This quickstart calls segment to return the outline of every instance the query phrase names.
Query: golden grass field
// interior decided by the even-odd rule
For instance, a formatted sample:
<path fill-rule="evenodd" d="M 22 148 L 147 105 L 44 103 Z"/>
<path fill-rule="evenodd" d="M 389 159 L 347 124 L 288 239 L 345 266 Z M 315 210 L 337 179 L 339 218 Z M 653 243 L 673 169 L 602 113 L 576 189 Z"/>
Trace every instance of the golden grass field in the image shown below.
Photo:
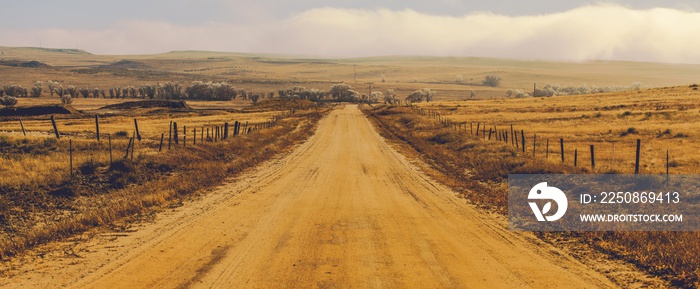
<path fill-rule="evenodd" d="M 565 140 L 565 162 L 573 165 L 574 149 L 578 149 L 578 166 L 590 169 L 590 145 L 594 145 L 596 166 L 594 172 L 601 173 L 613 172 L 624 173 L 633 173 L 635 164 L 636 140 L 641 138 L 640 174 L 666 174 L 666 152 L 669 152 L 669 172 L 673 174 L 693 174 L 700 171 L 700 136 L 695 129 L 700 121 L 699 90 L 686 86 L 679 87 L 646 89 L 635 91 L 578 96 L 539 97 L 535 98 L 436 102 L 419 104 L 422 108 L 433 109 L 454 122 L 470 124 L 476 129 L 477 124 L 486 125 L 487 129 L 495 127 L 501 130 L 510 130 L 511 123 L 517 131 L 524 130 L 526 135 L 526 152 L 532 154 L 533 135 L 537 135 L 536 158 L 546 158 L 546 143 L 549 139 L 549 161 L 561 163 L 560 138 Z"/>
<path fill-rule="evenodd" d="M 503 212 L 505 204 L 504 183 L 500 179 L 513 166 L 565 173 L 632 173 L 634 169 L 635 142 L 641 138 L 641 174 L 666 173 L 666 154 L 668 150 L 670 174 L 694 174 L 700 170 L 700 134 L 696 131 L 700 120 L 699 90 L 688 85 L 700 82 L 700 65 L 592 61 L 577 63 L 563 63 L 472 58 L 406 57 L 384 57 L 353 59 L 305 59 L 301 57 L 189 51 L 150 55 L 108 56 L 90 54 L 82 51 L 0 47 L 4 54 L 0 61 L 40 61 L 49 67 L 32 68 L 0 66 L 0 86 L 15 83 L 29 88 L 36 81 L 58 81 L 64 86 L 103 88 L 176 82 L 186 86 L 195 81 L 228 82 L 239 88 L 263 93 L 300 86 L 325 90 L 335 83 L 346 82 L 361 92 L 395 90 L 401 100 L 417 89 L 429 88 L 438 92 L 433 102 L 414 104 L 420 108 L 436 111 L 451 121 L 476 128 L 477 124 L 509 131 L 511 126 L 527 135 L 526 153 L 478 140 L 464 132 L 444 132 L 434 120 L 416 114 L 414 109 L 400 108 L 395 119 L 390 119 L 381 130 L 392 131 L 425 157 L 449 168 L 440 171 L 449 177 L 443 180 L 475 203 Z M 216 165 L 232 171 L 255 165 L 307 137 L 320 117 L 315 110 L 306 110 L 257 136 L 247 136 L 226 144 L 201 144 L 201 130 L 239 121 L 253 125 L 287 112 L 286 108 L 250 109 L 251 102 L 238 99 L 231 101 L 187 101 L 193 111 L 141 110 L 109 111 L 100 108 L 133 99 L 74 98 L 72 106 L 81 114 L 55 116 L 62 138 L 55 141 L 48 115 L 22 119 L 28 134 L 23 137 L 18 117 L 0 118 L 0 191 L 0 212 L 4 223 L 0 254 L 5 257 L 37 244 L 137 213 L 152 205 L 161 205 L 184 192 L 197 191 L 197 185 L 213 185 L 227 176 Z M 621 233 L 578 236 L 601 251 L 617 255 L 653 274 L 671 275 L 684 286 L 697 283 L 698 234 L 663 234 Z M 110 188 L 109 193 L 119 193 L 122 203 L 114 202 L 114 211 L 104 218 L 93 208 L 80 217 L 74 213 L 86 203 L 99 199 L 98 204 L 108 203 L 109 196 L 90 191 L 92 181 L 108 187 L 110 173 L 107 135 L 112 136 L 113 160 L 124 159 L 125 148 L 134 131 L 134 119 L 138 120 L 143 141 L 137 142 L 132 172 L 159 172 L 163 163 L 176 162 L 186 174 L 203 171 L 214 176 L 171 188 L 179 171 L 173 170 L 148 180 L 125 174 L 127 188 Z M 507 90 L 532 91 L 533 83 L 582 86 L 628 86 L 637 82 L 642 84 L 639 90 L 590 95 L 525 98 L 505 98 Z M 75 173 L 85 163 L 97 163 L 102 179 L 82 175 L 78 184 L 70 183 L 68 169 L 68 141 L 73 141 Z M 188 150 L 181 145 L 168 152 L 167 143 L 170 120 L 186 126 Z M 59 98 L 50 98 L 45 84 L 42 98 L 19 98 L 18 107 L 60 103 Z M 498 74 L 504 79 L 499 87 L 487 87 L 480 84 L 486 74 Z M 438 133 L 446 133 L 448 148 L 431 150 Z M 473 152 L 450 151 L 452 140 L 481 150 Z M 69 201 L 53 193 L 66 185 L 75 193 Z M 95 142 L 94 117 L 99 114 L 102 142 Z M 138 201 L 130 200 L 137 194 L 135 186 L 154 191 Z M 590 169 L 589 145 L 595 145 L 596 169 Z M 560 163 L 559 138 L 565 139 L 565 165 Z M 162 133 L 165 137 L 166 153 L 157 153 Z M 573 168 L 573 150 L 578 148 L 578 168 Z M 674 243 L 667 240 L 683 242 L 679 245 L 654 246 L 655 242 Z M 195 127 L 200 147 L 195 147 L 191 136 Z M 659 256 L 655 251 L 670 252 L 677 249 L 677 254 Z M 532 144 L 534 134 L 538 137 L 534 159 Z M 125 59 L 130 61 L 128 67 L 113 64 Z M 54 231 L 28 231 L 48 226 Z M 569 238 L 559 234 L 547 240 Z M 549 157 L 545 159 L 547 139 L 549 143 Z M 18 195 L 22 196 L 26 203 L 17 204 Z M 494 183 L 496 188 L 489 189 L 483 183 Z M 488 166 L 479 172 L 476 164 Z M 181 162 L 203 162 L 196 165 Z M 471 180 L 475 176 L 484 180 Z"/>

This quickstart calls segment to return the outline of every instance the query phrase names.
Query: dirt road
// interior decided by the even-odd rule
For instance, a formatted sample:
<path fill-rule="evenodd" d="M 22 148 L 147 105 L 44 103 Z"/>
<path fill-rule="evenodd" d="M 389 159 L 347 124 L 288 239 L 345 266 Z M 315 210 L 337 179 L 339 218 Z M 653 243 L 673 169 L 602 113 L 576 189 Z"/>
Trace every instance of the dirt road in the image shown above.
<path fill-rule="evenodd" d="M 348 106 L 333 112 L 321 122 L 316 134 L 287 157 L 249 174 L 243 181 L 222 186 L 196 205 L 186 206 L 118 240 L 101 244 L 102 249 L 83 254 L 92 261 L 51 270 L 51 263 L 37 266 L 37 270 L 47 272 L 42 278 L 54 278 L 43 285 L 103 288 L 377 288 L 546 288 L 615 287 L 609 280 L 572 258 L 526 234 L 508 232 L 503 222 L 471 207 L 449 190 L 433 182 L 387 145 L 356 106 Z M 22 286 L 33 283 L 30 279 L 8 285 Z"/>

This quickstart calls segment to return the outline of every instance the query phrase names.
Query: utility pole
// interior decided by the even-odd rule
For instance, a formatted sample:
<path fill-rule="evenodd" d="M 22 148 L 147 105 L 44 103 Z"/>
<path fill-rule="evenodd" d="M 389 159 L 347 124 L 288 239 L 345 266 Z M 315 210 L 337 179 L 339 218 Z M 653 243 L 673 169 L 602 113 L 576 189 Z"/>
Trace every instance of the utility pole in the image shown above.
<path fill-rule="evenodd" d="M 354 64 L 353 66 L 354 70 L 354 79 L 355 83 L 357 83 L 356 70 L 356 66 L 358 65 Z"/>
<path fill-rule="evenodd" d="M 535 97 L 536 97 L 536 92 L 537 88 L 536 83 L 534 83 L 533 92 L 532 96 Z"/>

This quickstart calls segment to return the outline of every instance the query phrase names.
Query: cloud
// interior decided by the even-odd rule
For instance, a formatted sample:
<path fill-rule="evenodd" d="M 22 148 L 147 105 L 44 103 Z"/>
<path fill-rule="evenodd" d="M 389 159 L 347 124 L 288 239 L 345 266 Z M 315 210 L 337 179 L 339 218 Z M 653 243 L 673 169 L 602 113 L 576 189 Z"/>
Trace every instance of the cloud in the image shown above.
<path fill-rule="evenodd" d="M 348 57 L 386 55 L 412 55 L 467 56 L 574 61 L 598 59 L 690 63 L 700 63 L 700 13 L 664 8 L 637 10 L 613 4 L 597 4 L 557 13 L 529 16 L 507 16 L 484 12 L 480 12 L 458 17 L 425 14 L 411 10 L 390 10 L 386 9 L 368 10 L 329 8 L 311 9 L 282 20 L 272 20 L 263 24 L 257 20 L 254 24 L 226 23 L 209 23 L 191 26 L 155 21 L 125 21 L 117 23 L 108 29 L 50 29 L 24 30 L 0 29 L 0 45 L 25 45 L 35 46 L 41 41 L 44 46 L 80 48 L 96 53 L 111 54 L 155 53 L 167 51 L 191 49 L 204 50 L 299 54 L 315 56 Z"/>

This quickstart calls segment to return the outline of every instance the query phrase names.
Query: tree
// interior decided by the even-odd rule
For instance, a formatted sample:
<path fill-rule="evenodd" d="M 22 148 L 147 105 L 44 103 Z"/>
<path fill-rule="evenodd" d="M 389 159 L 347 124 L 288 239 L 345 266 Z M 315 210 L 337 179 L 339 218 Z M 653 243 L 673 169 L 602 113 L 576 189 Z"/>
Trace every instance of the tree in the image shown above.
<path fill-rule="evenodd" d="M 392 89 L 388 89 L 384 94 L 384 103 L 386 104 L 395 105 L 397 101 L 394 90 Z"/>
<path fill-rule="evenodd" d="M 487 75 L 486 75 L 483 81 L 482 80 L 483 85 L 492 87 L 496 87 L 499 86 L 502 79 L 501 78 L 499 75 L 491 74 Z"/>
<path fill-rule="evenodd" d="M 332 98 L 338 101 L 355 101 L 357 97 L 357 93 L 355 92 L 353 87 L 347 84 L 343 83 L 338 83 L 340 84 L 335 84 L 330 88 L 329 93 L 331 94 Z"/>
<path fill-rule="evenodd" d="M 40 81 L 36 81 L 31 89 L 31 97 L 40 97 L 42 92 L 42 84 L 44 84 Z"/>
<path fill-rule="evenodd" d="M 424 92 L 426 102 L 428 102 L 432 101 L 434 96 L 436 93 L 436 92 L 428 88 L 429 89 L 423 89 L 423 94 Z"/>
<path fill-rule="evenodd" d="M 18 101 L 17 98 L 16 98 L 12 96 L 6 95 L 1 97 L 0 98 L 0 105 L 2 105 L 6 107 L 11 107 L 17 104 Z"/>
<path fill-rule="evenodd" d="M 101 92 L 99 88 L 93 88 L 92 94 L 93 92 L 93 98 L 97 98 L 99 97 Z"/>
<path fill-rule="evenodd" d="M 420 90 L 417 90 L 406 97 L 406 101 L 413 103 L 423 102 L 424 98 L 423 92 L 422 94 Z"/>
<path fill-rule="evenodd" d="M 250 101 L 251 100 L 253 104 L 257 103 L 260 97 L 260 94 L 255 93 L 251 92 L 249 94 Z"/>
<path fill-rule="evenodd" d="M 141 86 L 139 89 L 139 90 L 141 94 L 144 98 L 146 97 L 150 99 L 153 99 L 156 95 L 157 91 L 157 87 L 155 85 L 147 84 L 148 85 Z"/>
<path fill-rule="evenodd" d="M 66 88 L 66 93 L 72 98 L 76 97 L 78 94 L 78 90 L 72 85 L 71 85 Z"/>
<path fill-rule="evenodd" d="M 72 104 L 72 97 L 68 94 L 64 94 L 66 95 L 61 96 L 61 102 L 64 104 L 68 105 Z"/>
<path fill-rule="evenodd" d="M 47 85 L 50 93 L 50 97 L 54 97 L 53 96 L 56 91 L 57 85 L 59 85 L 59 83 L 58 82 L 49 80 L 48 82 L 47 80 Z"/>
<path fill-rule="evenodd" d="M 183 95 L 182 92 L 182 87 L 177 83 L 169 82 L 165 82 L 167 83 L 159 84 L 159 85 L 157 93 L 157 98 L 162 99 L 181 99 Z"/>
<path fill-rule="evenodd" d="M 4 87 L 4 91 L 6 95 L 14 97 L 26 97 L 28 93 L 27 89 L 21 86 L 13 84 L 9 84 L 11 85 L 5 85 Z"/>
<path fill-rule="evenodd" d="M 79 90 L 80 95 L 84 98 L 89 98 L 91 90 L 89 88 L 85 87 L 81 88 Z"/>
<path fill-rule="evenodd" d="M 422 102 L 424 100 L 427 102 L 431 101 L 436 93 L 436 92 L 430 89 L 421 89 L 414 92 L 407 97 L 406 100 L 412 103 Z"/>

